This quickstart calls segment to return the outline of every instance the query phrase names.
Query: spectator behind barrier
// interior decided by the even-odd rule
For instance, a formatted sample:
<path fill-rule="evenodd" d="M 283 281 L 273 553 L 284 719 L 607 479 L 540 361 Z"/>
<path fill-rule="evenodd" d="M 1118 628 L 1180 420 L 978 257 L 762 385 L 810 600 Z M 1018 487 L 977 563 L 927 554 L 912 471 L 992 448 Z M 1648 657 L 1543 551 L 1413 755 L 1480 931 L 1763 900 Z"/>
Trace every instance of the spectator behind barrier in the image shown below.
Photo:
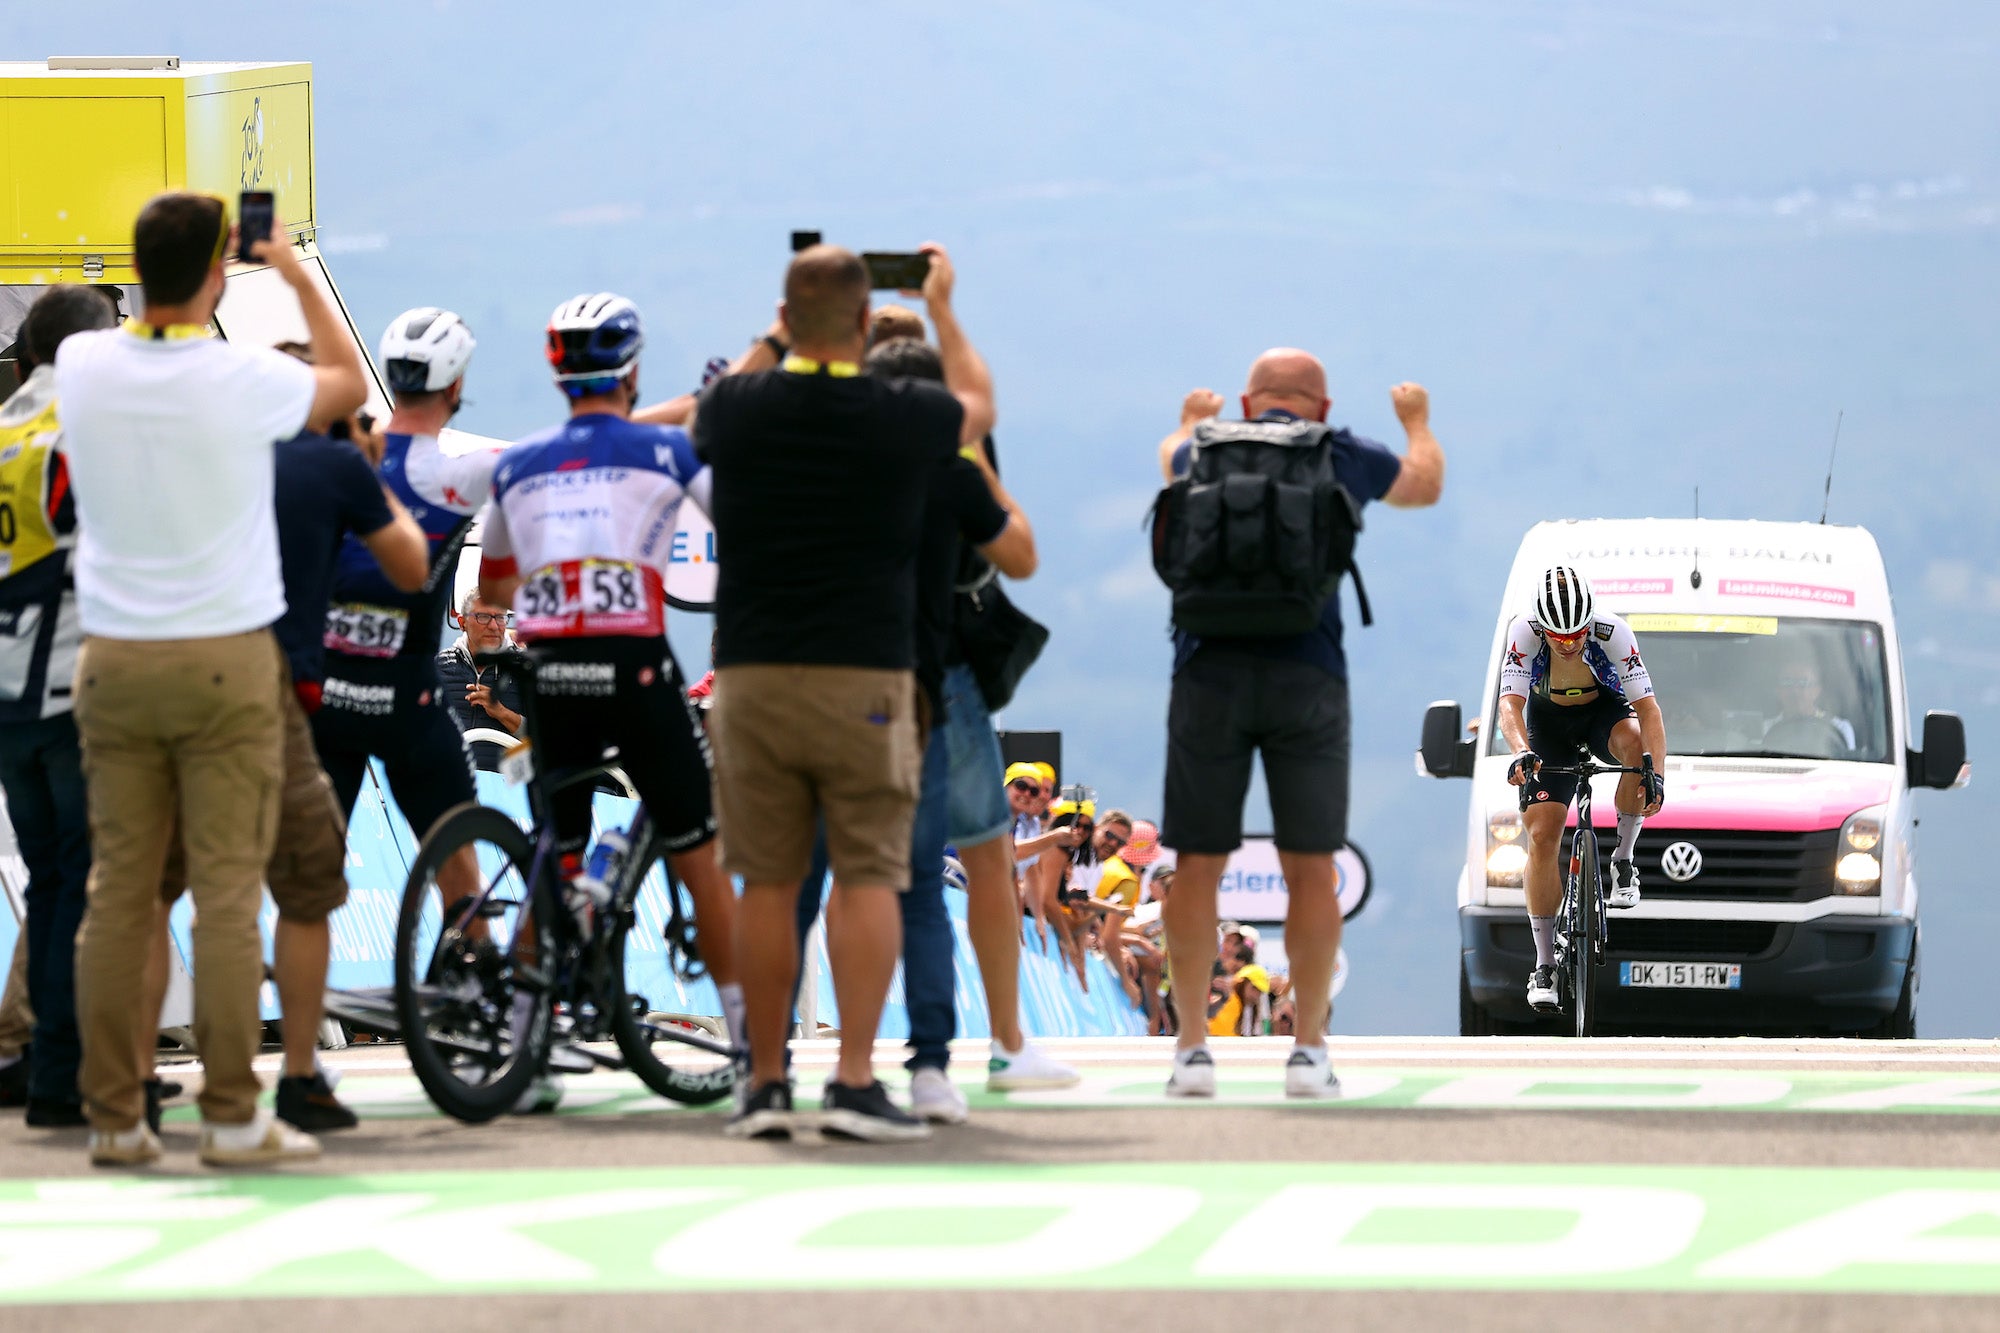
<path fill-rule="evenodd" d="M 1206 1049 L 1206 995 L 1188 979 L 1205 975 L 1215 958 L 1216 887 L 1230 855 L 1242 842 L 1242 814 L 1254 756 L 1262 750 L 1279 856 L 1290 891 L 1286 940 L 1294 966 L 1299 1022 L 1285 1076 L 1288 1095 L 1336 1097 L 1339 1085 L 1325 1054 L 1331 984 L 1341 933 L 1332 857 L 1347 841 L 1349 704 L 1338 589 L 1323 602 L 1317 627 L 1296 635 L 1204 640 L 1177 628 L 1168 724 L 1168 754 L 1161 842 L 1176 851 L 1180 878 L 1164 916 L 1179 989 L 1180 1033 L 1167 1090 L 1170 1096 L 1210 1097 L 1215 1091 L 1214 1061 Z M 1357 506 L 1379 499 L 1402 508 L 1434 505 L 1442 490 L 1445 460 L 1428 423 L 1428 397 L 1419 385 L 1404 383 L 1391 390 L 1392 403 L 1409 439 L 1406 457 L 1343 431 L 1328 434 L 1323 426 L 1330 404 L 1323 364 L 1303 350 L 1275 348 L 1253 363 L 1242 399 L 1245 426 L 1212 426 L 1203 438 L 1250 444 L 1281 432 L 1291 444 L 1325 450 L 1331 474 Z M 1179 427 L 1160 442 L 1159 461 L 1170 484 L 1193 463 L 1192 436 L 1223 411 L 1221 396 L 1203 388 L 1184 399 Z"/>
<path fill-rule="evenodd" d="M 90 1159 L 98 1165 L 142 1165 L 160 1156 L 160 1142 L 146 1124 L 140 1043 L 159 1021 L 142 997 L 147 952 L 155 935 L 163 854 L 179 817 L 198 916 L 194 931 L 195 1037 L 205 1061 L 200 1158 L 211 1164 L 258 1164 L 317 1157 L 318 1142 L 261 1110 L 253 1061 L 259 1045 L 263 950 L 257 920 L 277 822 L 288 670 L 270 627 L 285 611 L 274 509 L 274 446 L 316 418 L 333 420 L 361 407 L 368 383 L 350 334 L 307 273 L 282 225 L 250 251 L 293 290 L 321 364 L 311 368 L 272 350 L 214 341 L 205 333 L 222 295 L 233 230 L 220 199 L 168 193 L 149 202 L 134 225 L 134 257 L 145 299 L 145 321 L 71 338 L 58 353 L 56 381 L 78 510 L 77 594 L 85 641 L 78 666 L 75 714 L 84 749 L 93 838 L 90 908 L 78 945 L 78 1010 L 84 1045 L 80 1083 L 92 1127 Z"/>
<path fill-rule="evenodd" d="M 437 668 L 446 704 L 461 732 L 477 729 L 495 729 L 519 736 L 523 725 L 518 680 L 494 667 L 478 667 L 473 655 L 518 650 L 511 633 L 512 611 L 483 601 L 476 588 L 468 591 L 453 616 L 461 631 L 459 638 L 437 655 Z M 476 766 L 483 771 L 497 771 L 503 748 L 494 741 L 476 740 L 468 743 Z"/>

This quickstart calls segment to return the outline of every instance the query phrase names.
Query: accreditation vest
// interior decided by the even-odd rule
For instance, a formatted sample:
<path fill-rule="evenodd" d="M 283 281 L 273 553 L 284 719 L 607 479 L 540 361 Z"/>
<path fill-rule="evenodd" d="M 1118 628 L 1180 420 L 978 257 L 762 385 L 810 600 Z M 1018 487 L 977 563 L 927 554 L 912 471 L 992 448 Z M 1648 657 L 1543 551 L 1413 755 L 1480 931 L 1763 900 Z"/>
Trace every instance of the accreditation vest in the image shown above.
<path fill-rule="evenodd" d="M 81 640 L 70 564 L 74 533 L 51 517 L 67 511 L 67 474 L 58 452 L 60 437 L 51 373 L 38 371 L 0 410 L 0 724 L 36 720 L 70 710 L 75 661 Z"/>

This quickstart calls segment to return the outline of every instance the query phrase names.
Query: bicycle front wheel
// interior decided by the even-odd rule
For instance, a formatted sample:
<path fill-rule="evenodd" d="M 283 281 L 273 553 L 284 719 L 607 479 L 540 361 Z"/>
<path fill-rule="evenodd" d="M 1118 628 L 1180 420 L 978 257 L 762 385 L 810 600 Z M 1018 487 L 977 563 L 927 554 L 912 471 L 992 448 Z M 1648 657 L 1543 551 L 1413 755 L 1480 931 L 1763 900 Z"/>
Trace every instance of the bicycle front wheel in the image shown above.
<path fill-rule="evenodd" d="M 1593 830 L 1579 827 L 1572 838 L 1572 864 L 1576 872 L 1570 877 L 1569 898 L 1574 905 L 1568 962 L 1573 1014 L 1573 1032 L 1577 1038 L 1595 1035 L 1596 1015 L 1595 985 L 1604 927 L 1597 839 Z"/>
<path fill-rule="evenodd" d="M 553 942 L 534 920 L 530 885 L 531 843 L 511 817 L 490 807 L 465 803 L 444 815 L 424 839 L 411 866 L 397 922 L 394 997 L 412 1069 L 432 1101 L 446 1114 L 468 1123 L 481 1123 L 511 1110 L 543 1067 L 550 1042 L 551 1011 L 545 987 L 525 984 L 537 958 L 553 958 Z M 465 856 L 477 864 L 473 895 L 456 903 L 448 921 L 441 909 L 440 878 L 447 887 L 465 888 Z"/>
<path fill-rule="evenodd" d="M 663 928 L 672 917 L 672 903 L 679 891 L 672 875 L 661 866 L 665 893 L 652 873 L 630 909 L 620 914 L 609 943 L 613 1036 L 629 1068 L 656 1094 L 686 1105 L 708 1105 L 730 1095 L 735 1083 L 735 1071 L 726 1042 L 668 1020 L 680 1005 L 681 987 L 663 937 Z"/>

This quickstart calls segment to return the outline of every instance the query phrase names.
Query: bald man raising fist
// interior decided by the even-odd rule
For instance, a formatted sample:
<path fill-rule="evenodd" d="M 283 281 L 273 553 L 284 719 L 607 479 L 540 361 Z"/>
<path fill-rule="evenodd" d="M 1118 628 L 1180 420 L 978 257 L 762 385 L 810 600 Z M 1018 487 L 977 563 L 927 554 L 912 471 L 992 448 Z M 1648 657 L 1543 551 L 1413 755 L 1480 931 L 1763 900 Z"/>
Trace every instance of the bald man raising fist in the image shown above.
<path fill-rule="evenodd" d="M 1242 811 L 1254 757 L 1262 752 L 1276 842 L 1290 895 L 1285 935 L 1297 1004 L 1296 1043 L 1285 1070 L 1286 1092 L 1293 1097 L 1334 1097 L 1340 1088 L 1326 1053 L 1331 984 L 1341 932 L 1333 856 L 1347 841 L 1349 707 L 1338 593 L 1326 597 L 1317 625 L 1304 633 L 1244 638 L 1199 637 L 1176 627 L 1162 843 L 1178 853 L 1175 890 L 1162 911 L 1168 950 L 1175 976 L 1206 977 L 1217 958 L 1217 887 L 1228 858 L 1241 843 Z M 1396 385 L 1390 396 L 1409 443 L 1405 456 L 1343 430 L 1321 428 L 1331 405 L 1324 366 L 1310 353 L 1285 347 L 1266 352 L 1253 363 L 1241 401 L 1246 422 L 1295 424 L 1290 442 L 1329 449 L 1333 474 L 1359 507 L 1375 500 L 1410 509 L 1435 504 L 1443 491 L 1444 455 L 1428 424 L 1428 393 L 1414 382 Z M 1175 988 L 1180 1037 L 1166 1091 L 1171 1096 L 1212 1097 L 1215 1087 L 1214 1063 L 1206 1047 L 1206 990 L 1190 984 Z M 1160 465 L 1169 484 L 1189 469 L 1195 428 L 1220 416 L 1225 402 L 1217 392 L 1199 388 L 1185 397 L 1179 426 L 1160 445 Z M 1227 442 L 1230 428 L 1218 422 L 1201 439 Z"/>

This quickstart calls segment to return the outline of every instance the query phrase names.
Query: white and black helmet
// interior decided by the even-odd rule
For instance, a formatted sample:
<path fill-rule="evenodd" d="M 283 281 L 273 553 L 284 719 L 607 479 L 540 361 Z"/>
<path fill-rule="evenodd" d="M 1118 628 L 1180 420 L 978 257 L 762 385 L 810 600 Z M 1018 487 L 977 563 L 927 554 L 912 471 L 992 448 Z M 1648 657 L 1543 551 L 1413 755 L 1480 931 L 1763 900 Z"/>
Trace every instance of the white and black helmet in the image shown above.
<path fill-rule="evenodd" d="M 463 320 L 454 313 L 433 306 L 409 310 L 394 319 L 380 340 L 379 355 L 390 390 L 400 393 L 437 392 L 448 387 L 465 373 L 477 342 Z"/>
<path fill-rule="evenodd" d="M 1572 635 L 1588 627 L 1594 616 L 1594 598 L 1588 581 L 1572 566 L 1555 566 L 1546 570 L 1539 581 L 1533 612 L 1535 621 L 1544 630 L 1560 635 Z"/>
<path fill-rule="evenodd" d="M 645 340 L 640 312 L 630 300 L 609 292 L 580 295 L 558 306 L 549 318 L 546 352 L 558 384 L 573 396 L 604 391 L 625 375 L 636 362 Z"/>

